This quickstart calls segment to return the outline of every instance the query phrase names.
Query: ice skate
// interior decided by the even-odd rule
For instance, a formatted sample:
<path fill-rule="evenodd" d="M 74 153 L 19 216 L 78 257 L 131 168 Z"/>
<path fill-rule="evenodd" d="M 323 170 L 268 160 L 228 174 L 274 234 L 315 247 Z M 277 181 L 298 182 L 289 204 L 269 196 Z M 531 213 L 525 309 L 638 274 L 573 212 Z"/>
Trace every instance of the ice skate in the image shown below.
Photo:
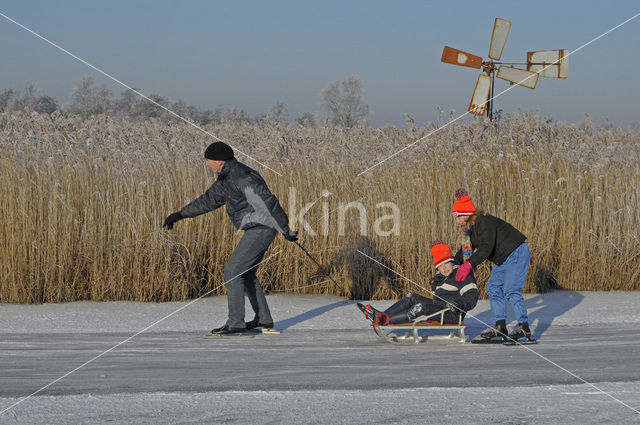
<path fill-rule="evenodd" d="M 278 330 L 274 329 L 274 322 L 265 323 L 261 323 L 257 320 L 253 320 L 246 323 L 247 331 L 255 333 L 270 334 L 279 334 L 282 333 Z"/>
<path fill-rule="evenodd" d="M 481 334 L 474 338 L 470 341 L 475 344 L 498 343 L 502 343 L 507 340 L 508 331 L 505 324 L 502 322 L 496 324 L 494 327 L 490 327 L 484 330 Z"/>
<path fill-rule="evenodd" d="M 246 329 L 249 330 L 256 329 L 254 328 L 272 329 L 274 325 L 273 322 L 265 323 L 261 323 L 257 320 L 253 320 L 249 322 L 246 322 Z"/>
<path fill-rule="evenodd" d="M 531 331 L 527 323 L 521 323 L 509 334 L 508 338 L 505 342 L 505 344 L 510 345 L 527 343 L 529 344 L 533 343 L 537 343 L 537 341 L 531 338 Z"/>
<path fill-rule="evenodd" d="M 251 337 L 246 328 L 231 328 L 226 324 L 219 328 L 215 328 L 208 334 L 203 337 L 207 339 L 225 338 L 229 337 L 230 338 L 234 337 L 237 338 L 244 338 Z"/>

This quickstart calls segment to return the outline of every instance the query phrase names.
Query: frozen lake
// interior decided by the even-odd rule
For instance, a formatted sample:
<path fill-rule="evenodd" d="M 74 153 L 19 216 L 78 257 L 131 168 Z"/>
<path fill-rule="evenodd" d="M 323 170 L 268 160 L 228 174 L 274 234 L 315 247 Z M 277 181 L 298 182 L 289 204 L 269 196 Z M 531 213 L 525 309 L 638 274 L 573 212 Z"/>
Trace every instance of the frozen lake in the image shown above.
<path fill-rule="evenodd" d="M 0 415 L 0 423 L 458 423 L 638 423 L 640 403 L 640 336 L 638 309 L 640 293 L 581 293 L 568 291 L 526 296 L 537 345 L 512 347 L 463 344 L 404 346 L 392 345 L 377 338 L 353 303 L 337 297 L 278 295 L 268 297 L 280 335 L 259 335 L 250 339 L 205 340 L 202 335 L 225 320 L 226 298 L 216 297 L 198 301 Z M 8 407 L 178 309 L 187 303 L 81 303 L 53 305 L 0 305 L 0 411 Z M 471 313 L 484 322 L 493 322 L 485 300 Z M 467 333 L 474 337 L 484 325 L 469 317 Z M 382 308 L 392 302 L 372 302 Z"/>

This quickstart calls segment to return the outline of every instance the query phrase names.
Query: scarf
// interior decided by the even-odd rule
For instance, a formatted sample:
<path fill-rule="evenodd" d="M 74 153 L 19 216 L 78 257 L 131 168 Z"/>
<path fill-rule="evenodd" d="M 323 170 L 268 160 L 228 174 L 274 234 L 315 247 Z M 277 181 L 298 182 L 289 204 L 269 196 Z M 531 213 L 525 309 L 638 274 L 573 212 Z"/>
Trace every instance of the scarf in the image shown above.
<path fill-rule="evenodd" d="M 463 261 L 467 261 L 471 257 L 473 253 L 473 249 L 472 244 L 470 239 L 473 229 L 475 223 L 473 221 L 467 230 L 466 226 L 462 228 L 463 241 L 461 248 L 463 257 Z"/>

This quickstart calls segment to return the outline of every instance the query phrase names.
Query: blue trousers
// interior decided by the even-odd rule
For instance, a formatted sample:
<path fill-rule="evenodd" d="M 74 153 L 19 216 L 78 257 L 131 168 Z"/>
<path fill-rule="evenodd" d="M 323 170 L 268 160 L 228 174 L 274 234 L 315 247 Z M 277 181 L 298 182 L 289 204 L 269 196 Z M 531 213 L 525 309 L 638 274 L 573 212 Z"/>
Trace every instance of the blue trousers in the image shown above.
<path fill-rule="evenodd" d="M 528 271 L 530 255 L 530 251 L 526 241 L 517 248 L 506 258 L 502 264 L 494 266 L 487 285 L 487 293 L 490 299 L 491 309 L 496 321 L 501 320 L 506 320 L 507 315 L 505 299 L 508 300 L 515 313 L 518 323 L 523 323 L 528 322 L 527 312 L 523 296 L 520 292 L 524 289 L 526 279 Z"/>
<path fill-rule="evenodd" d="M 228 261 L 224 271 L 224 277 L 226 284 L 228 307 L 228 316 L 227 325 L 232 328 L 245 328 L 245 302 L 244 295 L 246 294 L 255 313 L 254 319 L 258 319 L 259 323 L 269 323 L 273 322 L 267 302 L 261 286 L 256 276 L 256 272 L 259 264 L 262 260 L 265 253 L 277 234 L 276 230 L 263 226 L 259 226 L 246 230 Z"/>

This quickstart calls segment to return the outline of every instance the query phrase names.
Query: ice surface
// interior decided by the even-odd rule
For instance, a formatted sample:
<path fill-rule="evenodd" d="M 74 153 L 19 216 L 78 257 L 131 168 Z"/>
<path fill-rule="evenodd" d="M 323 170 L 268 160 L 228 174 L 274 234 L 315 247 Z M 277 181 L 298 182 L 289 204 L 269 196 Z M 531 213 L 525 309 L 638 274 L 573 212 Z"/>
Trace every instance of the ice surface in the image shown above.
<path fill-rule="evenodd" d="M 159 322 L 138 336 L 43 391 L 0 415 L 0 423 L 58 424 L 85 423 L 235 423 L 259 424 L 460 423 L 566 424 L 571 423 L 640 423 L 640 393 L 639 292 L 582 292 L 560 291 L 525 297 L 534 333 L 541 337 L 541 343 L 530 348 L 493 346 L 395 346 L 377 339 L 352 301 L 332 296 L 279 294 L 267 296 L 278 328 L 285 330 L 280 336 L 263 336 L 244 342 L 212 342 L 200 339 L 201 334 L 225 322 L 226 298 L 214 297 L 188 303 L 81 302 L 51 305 L 0 305 L 0 411 L 153 323 Z M 482 300 L 466 320 L 471 334 L 492 321 L 488 302 Z M 373 305 L 383 310 L 394 301 L 373 301 Z"/>
<path fill-rule="evenodd" d="M 493 388 L 425 388 L 402 390 L 348 391 L 338 390 L 198 393 L 115 394 L 104 396 L 79 395 L 75 396 L 39 397 L 15 408 L 2 419 L 2 423 L 14 424 L 76 424 L 80 423 L 139 424 L 299 424 L 491 424 L 638 424 L 638 416 L 626 409 L 615 407 L 609 398 L 584 385 L 565 386 Z M 638 386 L 629 382 L 603 385 L 605 390 L 617 398 L 638 403 Z"/>
<path fill-rule="evenodd" d="M 29 305 L 0 304 L 0 333 L 66 333 L 89 332 L 101 333 L 137 332 L 183 307 L 190 303 L 187 307 L 149 329 L 148 332 L 185 331 L 200 331 L 224 324 L 227 306 L 225 297 L 211 297 L 192 302 L 151 303 L 131 302 L 80 302 L 57 304 Z M 525 295 L 531 323 L 535 325 L 564 325 L 634 323 L 640 322 L 640 292 L 585 292 L 559 291 L 543 294 Z M 277 327 L 301 329 L 362 329 L 362 315 L 351 303 L 340 297 L 316 295 L 292 295 L 278 294 L 267 296 Z M 492 325 L 492 318 L 488 301 L 481 299 L 468 316 L 467 324 L 481 326 L 472 316 Z M 388 307 L 393 301 L 371 301 L 379 310 Z M 246 302 L 247 317 L 251 316 L 250 307 Z"/>

